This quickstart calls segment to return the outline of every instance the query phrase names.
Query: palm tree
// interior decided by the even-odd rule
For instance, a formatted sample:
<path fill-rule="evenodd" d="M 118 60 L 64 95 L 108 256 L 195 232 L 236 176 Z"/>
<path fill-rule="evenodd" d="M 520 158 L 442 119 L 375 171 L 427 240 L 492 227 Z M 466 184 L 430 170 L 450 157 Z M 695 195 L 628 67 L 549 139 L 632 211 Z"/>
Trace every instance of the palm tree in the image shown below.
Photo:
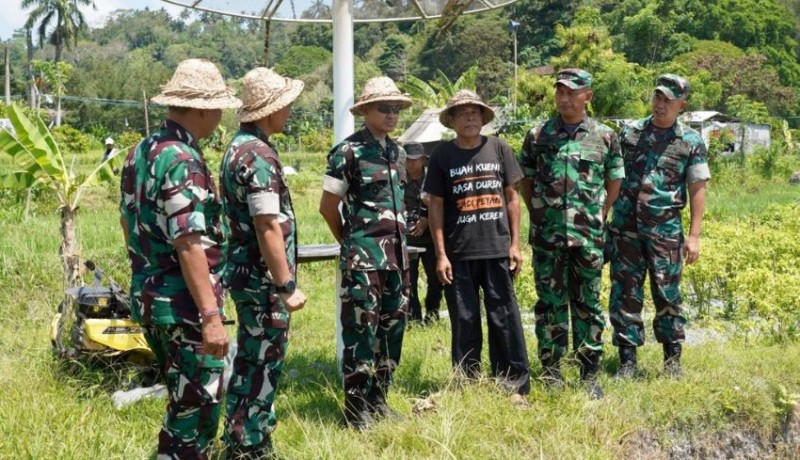
<path fill-rule="evenodd" d="M 64 47 L 70 48 L 70 43 L 77 45 L 78 32 L 87 25 L 83 13 L 79 10 L 80 5 L 95 7 L 93 0 L 21 0 L 21 9 L 35 8 L 31 12 L 25 25 L 26 28 L 33 28 L 38 21 L 37 31 L 39 39 L 39 45 L 43 46 L 45 39 L 55 47 L 55 61 L 59 63 Z M 47 31 L 53 25 L 52 31 Z"/>

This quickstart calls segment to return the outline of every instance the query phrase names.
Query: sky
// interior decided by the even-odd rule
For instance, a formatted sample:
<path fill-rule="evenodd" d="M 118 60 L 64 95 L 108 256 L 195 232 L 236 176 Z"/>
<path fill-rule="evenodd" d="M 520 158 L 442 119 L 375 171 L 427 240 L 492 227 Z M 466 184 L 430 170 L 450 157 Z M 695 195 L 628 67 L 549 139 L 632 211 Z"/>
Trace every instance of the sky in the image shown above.
<path fill-rule="evenodd" d="M 102 25 L 109 14 L 117 9 L 143 9 L 147 7 L 154 9 L 165 8 L 171 15 L 177 16 L 184 8 L 156 0 L 94 0 L 97 10 L 86 7 L 81 8 L 90 27 L 97 27 Z M 14 30 L 22 28 L 31 10 L 22 10 L 19 6 L 21 0 L 0 0 L 0 36 L 0 41 L 4 41 L 10 38 Z"/>

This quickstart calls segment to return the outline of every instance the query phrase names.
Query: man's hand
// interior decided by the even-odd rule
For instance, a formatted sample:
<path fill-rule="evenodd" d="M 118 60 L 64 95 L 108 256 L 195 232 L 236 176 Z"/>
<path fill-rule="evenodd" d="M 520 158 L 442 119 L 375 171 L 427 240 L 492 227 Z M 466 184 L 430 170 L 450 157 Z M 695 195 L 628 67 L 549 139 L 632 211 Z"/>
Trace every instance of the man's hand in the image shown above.
<path fill-rule="evenodd" d="M 684 246 L 684 254 L 685 260 L 687 265 L 691 264 L 695 262 L 699 259 L 700 251 L 700 242 L 698 236 L 689 236 L 686 240 Z"/>
<path fill-rule="evenodd" d="M 447 256 L 437 257 L 436 273 L 440 281 L 443 285 L 448 285 L 452 284 L 453 280 L 453 276 L 451 264 Z"/>
<path fill-rule="evenodd" d="M 428 227 L 428 219 L 425 217 L 420 217 L 417 221 L 415 225 L 412 227 L 410 232 L 412 236 L 419 237 L 424 234 Z"/>
<path fill-rule="evenodd" d="M 509 267 L 512 272 L 512 276 L 516 277 L 520 272 L 522 268 L 522 258 L 521 253 L 517 245 L 511 245 L 509 248 Z"/>
<path fill-rule="evenodd" d="M 229 338 L 219 315 L 216 315 L 203 318 L 202 326 L 203 348 L 205 354 L 212 356 L 217 359 L 222 359 L 228 352 Z"/>
<path fill-rule="evenodd" d="M 289 294 L 287 293 L 283 293 L 279 294 L 281 300 L 289 312 L 293 312 L 299 310 L 303 308 L 305 304 L 307 299 L 304 293 L 300 289 L 296 289 L 293 293 Z"/>

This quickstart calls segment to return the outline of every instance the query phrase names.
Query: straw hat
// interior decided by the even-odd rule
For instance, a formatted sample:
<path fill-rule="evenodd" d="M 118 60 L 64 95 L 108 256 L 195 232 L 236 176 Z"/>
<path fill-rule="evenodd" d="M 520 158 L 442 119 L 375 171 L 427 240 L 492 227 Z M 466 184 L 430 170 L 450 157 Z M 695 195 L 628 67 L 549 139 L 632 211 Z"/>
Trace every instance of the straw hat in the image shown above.
<path fill-rule="evenodd" d="M 391 78 L 383 76 L 384 77 L 375 77 L 368 80 L 357 102 L 350 108 L 350 112 L 354 115 L 362 115 L 364 106 L 377 102 L 388 102 L 399 103 L 403 109 L 412 106 L 412 101 L 406 93 L 402 93 L 397 87 Z"/>
<path fill-rule="evenodd" d="M 238 120 L 243 123 L 259 120 L 282 109 L 292 103 L 299 95 L 305 86 L 303 81 L 283 77 L 272 70 L 264 67 L 259 67 L 248 72 L 243 78 L 242 105 L 238 114 Z"/>
<path fill-rule="evenodd" d="M 447 105 L 439 114 L 439 120 L 441 124 L 448 128 L 452 128 L 450 117 L 450 110 L 456 107 L 466 105 L 474 105 L 482 108 L 482 124 L 485 125 L 492 121 L 495 116 L 494 111 L 488 105 L 484 103 L 480 96 L 471 90 L 461 89 L 454 94 L 448 101 Z"/>
<path fill-rule="evenodd" d="M 215 109 L 238 108 L 242 102 L 234 96 L 234 91 L 226 87 L 223 77 L 215 65 L 206 59 L 188 59 L 181 62 L 178 66 L 169 82 L 161 87 L 161 93 L 150 100 L 155 103 L 168 106 L 201 109 Z"/>

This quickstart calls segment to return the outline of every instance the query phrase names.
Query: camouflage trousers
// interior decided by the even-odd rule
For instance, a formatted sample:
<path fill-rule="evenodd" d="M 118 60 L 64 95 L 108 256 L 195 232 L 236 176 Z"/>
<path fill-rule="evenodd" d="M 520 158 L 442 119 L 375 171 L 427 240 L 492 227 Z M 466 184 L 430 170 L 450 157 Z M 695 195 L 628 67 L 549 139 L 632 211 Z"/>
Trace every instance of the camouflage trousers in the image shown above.
<path fill-rule="evenodd" d="M 609 308 L 610 320 L 614 330 L 613 337 L 613 345 L 642 346 L 645 340 L 644 325 L 641 315 L 643 304 L 643 286 L 646 273 L 649 273 L 651 294 L 656 310 L 653 324 L 656 340 L 661 343 L 672 343 L 681 342 L 685 339 L 684 326 L 687 320 L 683 314 L 680 287 L 682 264 L 683 237 L 680 233 L 671 236 L 643 233 L 636 236 L 610 228 L 610 239 L 612 246 L 611 271 L 611 290 Z"/>
<path fill-rule="evenodd" d="M 372 391 L 375 386 L 386 388 L 391 384 L 393 374 L 400 361 L 404 332 L 407 320 L 409 288 L 408 271 L 358 271 L 344 270 L 340 292 L 343 351 L 342 367 L 344 379 L 344 389 L 346 393 L 367 395 Z"/>
<path fill-rule="evenodd" d="M 534 308 L 536 324 L 535 329 L 538 342 L 538 355 L 541 360 L 558 359 L 566 355 L 568 348 L 568 336 L 570 320 L 572 324 L 573 350 L 602 352 L 603 345 L 602 338 L 605 322 L 600 300 L 603 253 L 601 249 L 593 246 L 583 246 L 564 248 L 548 248 L 535 244 L 534 249 L 533 266 L 535 283 L 538 299 Z"/>
<path fill-rule="evenodd" d="M 226 418 L 223 438 L 227 446 L 236 447 L 246 447 L 259 445 L 266 441 L 270 433 L 276 429 L 277 420 L 273 406 L 287 350 L 289 325 L 289 313 L 274 293 L 269 298 L 267 305 L 241 301 L 236 301 L 236 307 L 238 320 L 237 349 L 226 398 Z"/>
<path fill-rule="evenodd" d="M 222 382 L 224 362 L 203 354 L 201 326 L 183 325 L 145 325 L 146 338 L 158 357 L 164 357 L 159 361 L 169 396 L 167 411 L 159 434 L 157 456 L 158 460 L 195 459 L 207 459 L 209 447 L 216 435 L 219 423 L 220 411 L 219 403 L 222 395 Z"/>

